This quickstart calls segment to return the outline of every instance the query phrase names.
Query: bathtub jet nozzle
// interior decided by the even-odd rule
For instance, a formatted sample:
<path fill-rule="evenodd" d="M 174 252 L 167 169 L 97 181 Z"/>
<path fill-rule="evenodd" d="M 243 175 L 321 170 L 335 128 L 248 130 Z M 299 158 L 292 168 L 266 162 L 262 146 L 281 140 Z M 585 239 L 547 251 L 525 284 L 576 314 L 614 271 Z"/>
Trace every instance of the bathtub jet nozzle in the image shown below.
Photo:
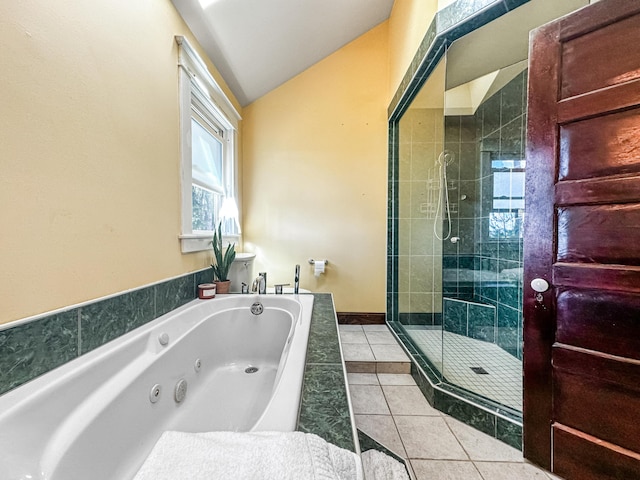
<path fill-rule="evenodd" d="M 174 396 L 176 403 L 180 403 L 183 402 L 186 397 L 187 391 L 187 381 L 184 379 L 180 379 L 176 384 L 174 392 Z"/>

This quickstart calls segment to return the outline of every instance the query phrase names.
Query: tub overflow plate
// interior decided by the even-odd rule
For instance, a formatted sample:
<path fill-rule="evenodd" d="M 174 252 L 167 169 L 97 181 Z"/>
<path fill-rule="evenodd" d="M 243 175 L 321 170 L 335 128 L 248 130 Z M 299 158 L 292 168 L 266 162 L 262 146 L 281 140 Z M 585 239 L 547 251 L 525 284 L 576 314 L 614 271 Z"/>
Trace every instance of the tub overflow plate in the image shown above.
<path fill-rule="evenodd" d="M 251 305 L 250 310 L 253 315 L 259 315 L 263 313 L 264 309 L 263 304 L 259 302 L 255 302 Z"/>

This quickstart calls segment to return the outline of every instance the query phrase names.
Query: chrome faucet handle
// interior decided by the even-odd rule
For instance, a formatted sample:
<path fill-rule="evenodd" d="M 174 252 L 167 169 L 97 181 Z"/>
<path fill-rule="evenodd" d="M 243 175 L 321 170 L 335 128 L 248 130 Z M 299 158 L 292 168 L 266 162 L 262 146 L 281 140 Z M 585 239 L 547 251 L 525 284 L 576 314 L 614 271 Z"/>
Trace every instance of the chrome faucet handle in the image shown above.
<path fill-rule="evenodd" d="M 253 282 L 251 288 L 251 292 L 256 293 L 256 292 L 260 293 L 259 291 L 261 288 L 261 282 L 263 278 L 262 275 L 259 275 Z"/>
<path fill-rule="evenodd" d="M 261 294 L 266 294 L 267 284 L 267 273 L 265 272 L 260 272 L 256 280 L 257 284 L 258 293 Z"/>
<path fill-rule="evenodd" d="M 291 285 L 288 283 L 284 283 L 286 284 L 275 284 L 274 287 L 275 294 L 283 294 L 283 286 L 287 286 Z"/>
<path fill-rule="evenodd" d="M 300 266 L 298 263 L 295 267 L 294 282 L 294 294 L 299 294 L 299 284 L 300 270 Z"/>

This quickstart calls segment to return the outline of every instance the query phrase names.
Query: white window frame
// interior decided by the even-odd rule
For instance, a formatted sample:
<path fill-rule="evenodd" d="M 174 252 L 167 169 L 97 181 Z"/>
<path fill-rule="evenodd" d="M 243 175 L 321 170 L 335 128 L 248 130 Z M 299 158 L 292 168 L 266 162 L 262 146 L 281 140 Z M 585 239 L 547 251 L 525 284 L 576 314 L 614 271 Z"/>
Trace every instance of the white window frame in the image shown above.
<path fill-rule="evenodd" d="M 210 250 L 213 231 L 192 231 L 192 172 L 191 121 L 194 108 L 211 122 L 222 128 L 224 141 L 223 150 L 223 177 L 225 196 L 233 198 L 238 206 L 237 188 L 238 154 L 237 135 L 239 121 L 241 117 L 210 73 L 203 61 L 184 36 L 175 36 L 179 52 L 179 82 L 181 173 L 181 232 L 179 236 L 182 253 Z M 232 241 L 239 242 L 239 235 L 224 235 Z"/>

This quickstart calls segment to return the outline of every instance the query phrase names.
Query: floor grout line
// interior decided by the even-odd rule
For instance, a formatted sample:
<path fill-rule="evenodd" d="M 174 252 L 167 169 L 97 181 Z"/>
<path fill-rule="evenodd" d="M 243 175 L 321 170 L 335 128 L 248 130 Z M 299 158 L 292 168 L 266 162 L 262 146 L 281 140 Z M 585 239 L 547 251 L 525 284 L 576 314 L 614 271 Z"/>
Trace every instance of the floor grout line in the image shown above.
<path fill-rule="evenodd" d="M 548 480 L 552 480 L 551 473 L 545 471 L 532 464 L 525 459 L 521 461 L 497 460 L 476 460 L 472 459 L 470 454 L 458 437 L 446 418 L 455 418 L 438 410 L 438 415 L 430 415 L 394 414 L 391 409 L 384 387 L 409 387 L 416 386 L 415 382 L 411 384 L 391 385 L 381 383 L 379 375 L 411 375 L 406 373 L 402 374 L 394 373 L 390 374 L 386 373 L 368 373 L 368 375 L 375 375 L 375 383 L 359 384 L 361 383 L 351 384 L 349 386 L 378 386 L 382 392 L 383 398 L 389 413 L 380 414 L 358 413 L 354 411 L 354 415 L 362 415 L 380 417 L 391 417 L 392 423 L 404 451 L 404 456 L 390 448 L 373 435 L 367 434 L 375 440 L 404 459 L 407 464 L 410 476 L 412 480 L 423 480 L 423 478 L 419 478 L 415 472 L 413 461 L 428 462 L 457 462 L 469 464 L 473 465 L 473 469 L 477 474 L 477 478 L 481 480 L 493 480 L 483 474 L 477 464 L 521 465 L 524 463 L 531 465 L 540 471 Z M 398 427 L 397 421 L 397 417 L 418 417 L 441 418 L 457 443 L 467 457 L 467 459 L 451 459 L 431 458 L 411 457 L 407 450 L 407 444 Z M 487 436 L 483 432 L 477 431 L 478 436 Z M 501 444 L 499 440 L 494 440 L 496 443 Z M 387 362 L 373 362 L 372 363 L 387 363 Z M 362 361 L 353 361 L 362 363 Z"/>

